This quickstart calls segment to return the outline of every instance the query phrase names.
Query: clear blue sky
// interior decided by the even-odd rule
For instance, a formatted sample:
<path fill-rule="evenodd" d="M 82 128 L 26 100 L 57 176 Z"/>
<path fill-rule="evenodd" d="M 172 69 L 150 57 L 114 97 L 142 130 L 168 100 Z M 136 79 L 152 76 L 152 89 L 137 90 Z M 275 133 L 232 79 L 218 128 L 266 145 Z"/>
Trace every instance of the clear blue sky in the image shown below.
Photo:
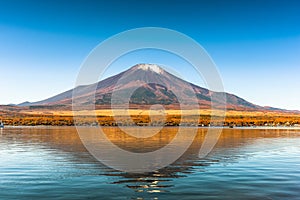
<path fill-rule="evenodd" d="M 132 0 L 128 1 L 53 1 L 0 0 L 0 104 L 16 103 L 41 100 L 72 88 L 83 60 L 93 48 L 106 38 L 125 30 L 140 27 L 152 26 L 170 28 L 184 33 L 193 38 L 203 46 L 211 56 L 217 65 L 224 82 L 225 90 L 260 105 L 266 105 L 289 109 L 300 109 L 300 14 L 300 1 L 229 1 L 218 0 L 196 1 L 161 1 L 157 0 L 147 1 Z M 202 81 L 191 77 L 191 81 L 201 85 Z M 117 72 L 123 69 L 113 69 L 112 73 Z M 179 74 L 186 69 L 178 69 Z"/>

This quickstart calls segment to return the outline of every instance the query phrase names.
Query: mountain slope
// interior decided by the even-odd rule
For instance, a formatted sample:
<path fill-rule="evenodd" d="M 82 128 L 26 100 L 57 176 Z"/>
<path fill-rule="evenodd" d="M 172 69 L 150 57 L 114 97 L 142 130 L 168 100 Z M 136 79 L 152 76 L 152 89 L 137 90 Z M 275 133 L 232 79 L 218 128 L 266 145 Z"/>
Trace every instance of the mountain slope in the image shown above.
<path fill-rule="evenodd" d="M 190 83 L 179 78 L 173 75 L 156 65 L 150 64 L 138 64 L 125 71 L 94 84 L 76 87 L 76 99 L 84 105 L 94 103 L 98 106 L 110 106 L 111 102 L 115 104 L 123 105 L 129 101 L 129 105 L 134 105 L 136 108 L 148 105 L 159 104 L 165 105 L 170 107 L 174 106 L 178 106 L 180 102 L 189 105 L 193 105 L 195 97 L 201 108 L 211 108 L 211 97 L 214 96 L 214 100 L 216 104 L 222 104 L 222 97 L 226 96 L 227 109 L 234 110 L 273 110 L 276 108 L 263 107 L 253 104 L 235 95 L 226 93 L 214 92 Z M 66 105 L 70 106 L 72 103 L 72 97 L 74 89 L 72 89 L 55 96 L 41 101 L 31 103 L 27 102 L 18 106 L 51 106 Z M 95 91 L 95 102 L 93 96 L 93 91 Z M 128 94 L 130 94 L 129 100 L 126 98 Z"/>

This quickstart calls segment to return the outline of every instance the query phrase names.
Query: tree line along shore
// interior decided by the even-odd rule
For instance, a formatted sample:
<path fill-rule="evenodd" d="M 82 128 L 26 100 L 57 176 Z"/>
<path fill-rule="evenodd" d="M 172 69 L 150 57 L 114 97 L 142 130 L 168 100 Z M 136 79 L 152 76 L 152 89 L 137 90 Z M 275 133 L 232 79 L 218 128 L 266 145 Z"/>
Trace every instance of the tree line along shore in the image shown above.
<path fill-rule="evenodd" d="M 105 126 L 131 126 L 135 125 L 142 126 L 177 126 L 181 125 L 186 126 L 199 126 L 203 127 L 212 126 L 238 126 L 242 127 L 259 126 L 286 126 L 288 127 L 292 126 L 296 127 L 300 126 L 300 115 L 262 115 L 258 116 L 244 115 L 226 115 L 225 117 L 215 116 L 213 118 L 209 115 L 190 115 L 186 116 L 176 115 L 155 116 L 143 115 L 131 115 L 130 117 L 122 116 L 107 116 L 97 115 L 97 117 L 89 116 L 77 116 L 75 119 L 72 115 L 66 116 L 68 115 L 36 114 L 5 114 L 1 113 L 0 118 L 5 125 L 16 126 L 36 126 L 40 125 L 51 126 L 72 126 L 76 125 L 87 126 L 94 126 L 98 125 Z"/>

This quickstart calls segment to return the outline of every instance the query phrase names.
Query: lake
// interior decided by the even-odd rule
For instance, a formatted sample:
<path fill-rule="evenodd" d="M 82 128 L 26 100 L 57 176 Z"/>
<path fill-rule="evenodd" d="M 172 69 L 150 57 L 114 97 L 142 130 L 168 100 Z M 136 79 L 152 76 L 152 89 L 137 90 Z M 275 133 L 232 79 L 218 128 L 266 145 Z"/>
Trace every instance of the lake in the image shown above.
<path fill-rule="evenodd" d="M 169 166 L 153 172 L 138 174 L 121 172 L 106 166 L 95 159 L 84 147 L 74 127 L 36 127 L 32 128 L 24 127 L 8 127 L 0 131 L 0 199 L 196 199 L 300 199 L 300 130 L 252 129 L 224 129 L 213 151 L 204 160 L 197 157 L 207 129 L 199 129 L 194 141 L 188 150 L 175 162 Z M 149 138 L 137 138 L 127 135 L 114 127 L 105 127 L 104 131 L 109 139 L 116 145 L 125 150 L 140 153 L 152 151 L 161 148 L 169 143 L 176 136 L 177 128 L 165 128 L 159 133 Z M 148 131 L 152 129 L 140 127 L 141 131 Z M 187 135 L 190 128 L 186 128 Z M 173 146 L 174 150 L 179 147 Z"/>

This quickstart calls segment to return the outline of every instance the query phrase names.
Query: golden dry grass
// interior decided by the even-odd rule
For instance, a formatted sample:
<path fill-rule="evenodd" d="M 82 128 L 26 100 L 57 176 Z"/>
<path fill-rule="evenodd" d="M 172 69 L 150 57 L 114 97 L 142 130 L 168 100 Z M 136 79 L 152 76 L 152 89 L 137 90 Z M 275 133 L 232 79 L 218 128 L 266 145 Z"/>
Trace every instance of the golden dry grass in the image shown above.
<path fill-rule="evenodd" d="M 102 116 L 116 116 L 139 115 L 143 116 L 156 115 L 208 115 L 212 115 L 212 110 L 207 109 L 195 110 L 152 110 L 132 109 L 128 110 L 120 109 L 113 110 L 109 109 L 98 110 L 92 111 L 88 110 L 76 111 L 75 112 L 71 111 L 52 111 L 46 110 L 48 111 L 38 110 L 31 110 L 20 112 L 25 114 L 42 115 L 66 116 L 72 116 L 75 114 L 78 116 L 95 116 L 93 115 Z M 226 111 L 225 116 L 237 116 L 250 117 L 271 116 L 300 116 L 300 114 L 284 112 L 270 111 Z M 217 116 L 223 116 L 225 111 L 214 110 L 213 114 Z"/>
<path fill-rule="evenodd" d="M 151 110 L 135 109 L 125 110 L 119 109 L 113 111 L 109 109 L 104 109 L 100 110 L 92 111 L 85 110 L 76 112 L 76 121 L 81 125 L 91 125 L 99 123 L 100 125 L 115 126 L 121 122 L 123 125 L 144 124 L 153 125 L 164 124 L 170 126 L 175 126 L 181 124 L 196 126 L 220 125 L 230 126 L 228 125 L 245 126 L 263 126 L 261 125 L 275 126 L 300 124 L 300 114 L 295 113 L 268 111 L 265 112 L 261 111 L 227 111 L 224 118 L 224 111 L 212 111 L 207 109 L 195 110 Z M 0 117 L 4 122 L 5 124 L 12 125 L 50 125 L 54 126 L 63 125 L 74 125 L 73 111 L 43 110 L 36 110 L 20 110 L 12 112 L 5 111 L 7 112 L 0 113 Z M 127 116 L 131 116 L 129 121 Z M 215 118 L 211 119 L 212 114 Z"/>

